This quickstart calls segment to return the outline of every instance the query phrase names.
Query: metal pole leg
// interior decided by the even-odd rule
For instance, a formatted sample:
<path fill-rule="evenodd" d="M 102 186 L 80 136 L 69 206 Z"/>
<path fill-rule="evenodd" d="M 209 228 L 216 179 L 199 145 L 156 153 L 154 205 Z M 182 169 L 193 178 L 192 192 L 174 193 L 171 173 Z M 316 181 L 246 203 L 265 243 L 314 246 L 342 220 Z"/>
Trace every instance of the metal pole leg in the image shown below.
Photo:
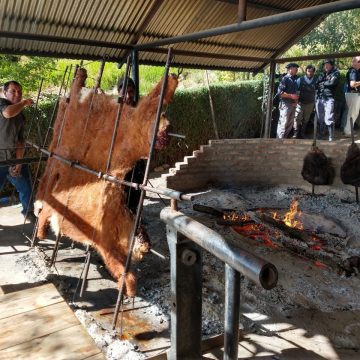
<path fill-rule="evenodd" d="M 51 268 L 55 262 L 59 247 L 61 237 L 60 232 L 56 237 L 55 245 L 53 251 L 49 266 Z"/>
<path fill-rule="evenodd" d="M 224 343 L 224 360 L 234 360 L 238 359 L 239 326 L 240 295 L 240 273 L 229 266 L 230 265 L 225 264 L 225 326 Z"/>
<path fill-rule="evenodd" d="M 188 240 L 171 227 L 167 225 L 167 237 L 170 250 L 171 276 L 171 347 L 169 359 L 173 360 L 184 359 L 201 359 L 201 332 L 202 310 L 202 272 L 201 249 L 194 243 Z"/>
<path fill-rule="evenodd" d="M 87 281 L 87 276 L 88 276 L 91 259 L 91 252 L 90 245 L 87 245 L 86 252 L 85 266 L 84 273 L 82 278 L 82 282 L 80 291 L 79 296 L 81 299 L 83 296 L 83 292 L 84 292 Z"/>

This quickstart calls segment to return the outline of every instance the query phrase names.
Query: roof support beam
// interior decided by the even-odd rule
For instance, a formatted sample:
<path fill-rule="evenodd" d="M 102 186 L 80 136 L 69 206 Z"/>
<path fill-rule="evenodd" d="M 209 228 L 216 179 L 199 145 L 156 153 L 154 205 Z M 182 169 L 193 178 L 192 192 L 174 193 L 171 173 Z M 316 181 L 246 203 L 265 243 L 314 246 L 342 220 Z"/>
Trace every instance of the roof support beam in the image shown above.
<path fill-rule="evenodd" d="M 295 43 L 307 33 L 311 30 L 306 31 L 308 30 L 306 29 L 311 29 L 325 18 L 325 15 L 321 16 L 318 16 L 314 18 L 312 18 L 308 21 L 296 32 L 291 37 L 286 43 L 271 56 L 271 59 L 275 59 L 278 60 L 276 58 L 287 50 Z M 265 68 L 267 64 L 263 64 L 256 72 L 257 73 L 264 69 Z"/>
<path fill-rule="evenodd" d="M 38 51 L 29 50 L 11 49 L 1 49 L 1 54 L 19 55 L 34 56 L 44 57 L 61 58 L 79 60 L 89 60 L 100 61 L 104 59 L 104 56 L 100 55 L 79 54 L 75 54 L 71 53 L 48 51 L 50 52 Z M 106 57 L 106 62 L 119 62 L 119 57 Z"/>
<path fill-rule="evenodd" d="M 132 45 L 136 44 L 145 31 L 149 24 L 156 14 L 161 5 L 163 4 L 164 0 L 155 0 L 148 14 L 145 18 L 136 34 L 131 41 L 131 42 Z"/>
<path fill-rule="evenodd" d="M 191 41 L 195 44 L 199 44 L 203 45 L 220 47 L 225 48 L 229 48 L 233 49 L 235 48 L 241 50 L 252 50 L 264 52 L 273 53 L 276 49 L 268 47 L 263 47 L 245 44 L 225 43 L 225 44 L 220 42 L 207 39 L 205 40 L 195 41 Z M 151 33 L 144 33 L 144 36 L 153 38 L 157 36 L 156 35 Z M 162 38 L 165 39 L 167 38 Z"/>
<path fill-rule="evenodd" d="M 247 9 L 247 0 L 239 0 L 238 5 L 238 22 L 246 21 Z"/>
<path fill-rule="evenodd" d="M 68 44 L 82 45 L 87 46 L 102 47 L 112 49 L 132 49 L 131 45 L 115 43 L 113 42 L 98 41 L 94 40 L 80 39 L 55 36 L 53 36 L 36 34 L 4 31 L 0 31 L 0 37 L 9 38 L 28 40 L 42 41 L 63 43 Z"/>
<path fill-rule="evenodd" d="M 360 0 L 343 0 L 306 8 L 273 15 L 224 26 L 202 31 L 164 39 L 144 44 L 136 45 L 135 46 L 138 50 L 142 50 L 153 47 L 163 46 L 210 37 L 258 28 L 306 18 L 310 17 L 310 18 L 327 14 L 334 12 L 343 11 L 360 7 Z"/>
<path fill-rule="evenodd" d="M 277 64 L 278 63 L 282 63 L 296 61 L 317 60 L 321 59 L 334 58 L 347 58 L 352 57 L 359 56 L 360 52 L 360 51 L 356 52 L 333 53 L 321 54 L 315 55 L 311 55 L 296 57 L 280 58 L 276 59 Z"/>
<path fill-rule="evenodd" d="M 249 9 L 250 8 L 253 8 L 278 13 L 289 11 L 289 9 L 282 8 L 277 6 L 277 7 L 261 4 L 254 0 L 249 0 L 247 1 Z M 235 5 L 238 4 L 238 0 L 216 0 L 218 1 L 233 4 Z"/>
<path fill-rule="evenodd" d="M 136 34 L 133 37 L 131 41 L 131 45 L 133 45 L 137 44 L 139 40 L 145 31 L 151 21 L 156 14 L 161 5 L 163 4 L 164 0 L 155 0 L 149 12 L 145 18 Z M 121 66 L 126 60 L 131 50 L 130 50 L 125 53 L 123 57 L 119 62 L 119 66 Z"/>
<path fill-rule="evenodd" d="M 172 63 L 172 67 L 186 68 L 193 69 L 214 70 L 223 71 L 244 72 L 248 72 L 253 73 L 256 69 L 251 68 L 227 67 L 212 65 L 208 65 L 188 64 L 184 64 L 180 62 L 174 61 Z M 150 65 L 163 66 L 164 62 L 162 61 L 153 61 L 143 60 L 140 64 L 146 65 Z"/>
<path fill-rule="evenodd" d="M 304 36 L 307 35 L 305 34 L 311 30 L 306 31 L 307 29 L 311 29 L 316 25 L 317 25 L 323 20 L 324 20 L 325 16 L 318 16 L 316 17 L 311 19 L 298 30 L 284 45 L 273 54 L 272 58 L 275 58 L 283 53 L 290 48 L 290 47 Z"/>
<path fill-rule="evenodd" d="M 189 51 L 185 50 L 180 50 L 174 49 L 173 52 L 175 55 L 184 56 L 203 58 L 215 59 L 232 60 L 236 61 L 261 62 L 261 63 L 269 61 L 269 59 L 267 58 L 257 57 L 253 57 L 237 55 L 222 54 L 202 52 Z M 152 52 L 166 54 L 168 50 L 161 48 L 153 48 L 155 49 L 151 49 L 145 50 L 148 52 Z"/>

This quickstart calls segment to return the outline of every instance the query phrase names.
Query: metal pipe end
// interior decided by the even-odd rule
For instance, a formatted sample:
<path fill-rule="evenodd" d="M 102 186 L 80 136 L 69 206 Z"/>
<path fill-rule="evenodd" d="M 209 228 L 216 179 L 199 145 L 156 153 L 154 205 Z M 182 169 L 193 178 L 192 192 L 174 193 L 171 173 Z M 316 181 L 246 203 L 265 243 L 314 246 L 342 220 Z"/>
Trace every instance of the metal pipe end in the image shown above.
<path fill-rule="evenodd" d="M 195 197 L 194 195 L 184 194 L 182 193 L 180 196 L 180 200 L 185 201 L 192 201 L 196 198 Z"/>
<path fill-rule="evenodd" d="M 273 264 L 269 263 L 266 263 L 262 268 L 259 275 L 259 280 L 261 284 L 264 289 L 269 290 L 273 289 L 277 284 L 278 280 L 278 272 L 276 268 Z"/>

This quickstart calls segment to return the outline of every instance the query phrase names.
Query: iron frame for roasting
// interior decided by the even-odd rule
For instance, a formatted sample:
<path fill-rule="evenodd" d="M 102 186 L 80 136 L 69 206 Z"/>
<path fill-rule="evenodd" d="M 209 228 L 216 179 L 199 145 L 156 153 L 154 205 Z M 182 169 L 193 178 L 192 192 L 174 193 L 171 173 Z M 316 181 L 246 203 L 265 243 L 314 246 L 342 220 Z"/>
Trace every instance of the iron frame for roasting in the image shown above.
<path fill-rule="evenodd" d="M 173 208 L 164 208 L 160 214 L 160 218 L 166 223 L 167 231 L 167 239 L 170 251 L 171 279 L 171 340 L 170 359 L 193 359 L 201 358 L 201 346 L 202 270 L 201 258 L 202 249 L 206 250 L 225 263 L 225 295 L 224 344 L 224 360 L 237 359 L 239 331 L 240 287 L 240 273 L 268 291 L 276 286 L 278 278 L 278 272 L 274 265 L 244 250 L 233 247 L 226 239 L 216 232 L 180 212 Z"/>

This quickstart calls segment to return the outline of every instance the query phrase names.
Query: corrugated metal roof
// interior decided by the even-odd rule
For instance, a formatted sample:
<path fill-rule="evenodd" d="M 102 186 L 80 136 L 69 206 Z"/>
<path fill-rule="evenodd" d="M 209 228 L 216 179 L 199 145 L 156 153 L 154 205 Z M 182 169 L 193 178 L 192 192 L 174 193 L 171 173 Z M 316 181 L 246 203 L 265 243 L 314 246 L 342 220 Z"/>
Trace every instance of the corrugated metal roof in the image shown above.
<path fill-rule="evenodd" d="M 132 45 L 143 44 L 161 39 L 237 23 L 238 19 L 238 0 L 53 0 L 0 0 L 0 53 L 26 54 L 84 59 L 90 59 L 106 57 L 112 61 L 123 61 Z M 255 71 L 263 67 L 266 63 L 263 59 L 273 58 L 284 52 L 300 37 L 307 33 L 321 21 L 323 17 L 315 17 L 234 33 L 197 40 L 174 44 L 175 56 L 174 62 L 181 66 Z M 322 0 L 247 0 L 247 20 L 256 19 L 288 11 L 296 10 L 331 2 Z M 163 64 L 166 59 L 166 50 L 157 48 L 144 50 L 139 52 L 140 63 L 155 64 Z"/>

